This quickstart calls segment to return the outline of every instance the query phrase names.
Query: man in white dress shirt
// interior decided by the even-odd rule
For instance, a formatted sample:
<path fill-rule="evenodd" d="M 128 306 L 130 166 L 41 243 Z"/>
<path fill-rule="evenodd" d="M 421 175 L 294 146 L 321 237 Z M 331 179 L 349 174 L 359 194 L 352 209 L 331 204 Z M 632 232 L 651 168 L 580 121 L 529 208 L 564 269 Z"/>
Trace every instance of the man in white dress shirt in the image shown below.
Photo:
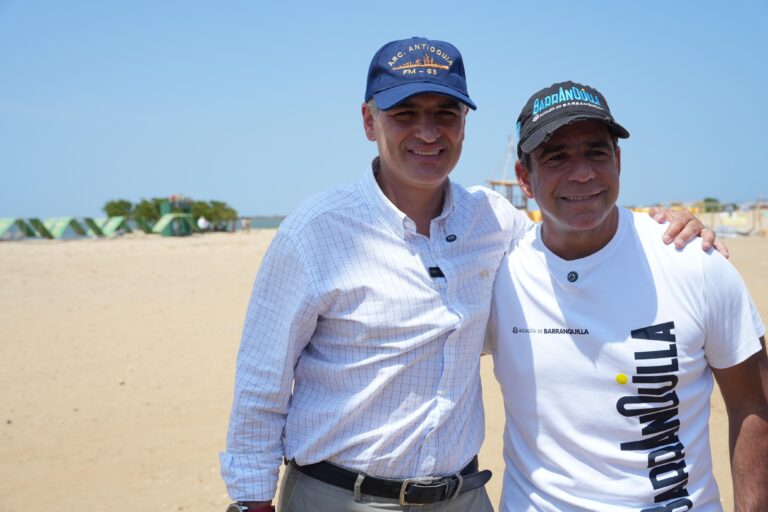
<path fill-rule="evenodd" d="M 722 507 L 712 471 L 708 429 L 709 399 L 715 378 L 722 393 L 729 418 L 731 461 L 736 511 L 768 510 L 768 372 L 763 325 L 739 274 L 720 254 L 691 250 L 682 251 L 657 243 L 661 227 L 646 216 L 617 207 L 621 152 L 616 142 L 630 134 L 615 121 L 602 94 L 587 85 L 564 81 L 541 90 L 532 96 L 518 118 L 519 143 L 516 173 L 524 193 L 537 201 L 542 213 L 542 224 L 515 242 L 501 264 L 494 289 L 488 346 L 504 396 L 506 419 L 504 439 L 505 470 L 501 508 L 505 512 L 535 511 L 560 512 L 630 511 L 643 512 L 721 511 Z"/>
<path fill-rule="evenodd" d="M 467 111 L 476 107 L 467 92 L 462 56 L 454 46 L 442 41 L 414 38 L 387 43 L 374 56 L 370 66 L 362 116 L 366 138 L 377 143 L 379 155 L 361 180 L 331 190 L 310 199 L 282 223 L 262 263 L 249 304 L 238 360 L 235 391 L 226 452 L 221 454 L 221 469 L 235 510 L 270 511 L 282 459 L 289 460 L 280 493 L 279 512 L 333 512 L 386 510 L 457 511 L 493 511 L 484 487 L 491 473 L 479 470 L 476 456 L 485 434 L 478 367 L 495 275 L 509 242 L 527 232 L 532 223 L 501 196 L 483 187 L 465 189 L 447 178 L 460 157 Z M 680 233 L 684 239 L 701 229 L 695 221 Z M 685 221 L 670 227 L 674 237 Z"/>

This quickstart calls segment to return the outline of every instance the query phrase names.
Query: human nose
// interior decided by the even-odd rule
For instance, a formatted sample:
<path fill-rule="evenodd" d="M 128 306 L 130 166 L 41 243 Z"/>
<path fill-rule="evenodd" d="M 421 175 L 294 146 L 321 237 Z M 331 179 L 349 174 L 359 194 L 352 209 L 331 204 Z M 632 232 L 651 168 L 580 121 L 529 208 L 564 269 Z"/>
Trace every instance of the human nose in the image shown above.
<path fill-rule="evenodd" d="M 586 159 L 581 158 L 576 161 L 569 175 L 569 180 L 580 182 L 586 182 L 592 180 L 595 176 L 595 172 L 590 162 Z"/>
<path fill-rule="evenodd" d="M 441 134 L 437 123 L 432 115 L 425 115 L 419 116 L 419 120 L 417 125 L 416 136 L 425 142 L 433 142 L 437 140 Z"/>

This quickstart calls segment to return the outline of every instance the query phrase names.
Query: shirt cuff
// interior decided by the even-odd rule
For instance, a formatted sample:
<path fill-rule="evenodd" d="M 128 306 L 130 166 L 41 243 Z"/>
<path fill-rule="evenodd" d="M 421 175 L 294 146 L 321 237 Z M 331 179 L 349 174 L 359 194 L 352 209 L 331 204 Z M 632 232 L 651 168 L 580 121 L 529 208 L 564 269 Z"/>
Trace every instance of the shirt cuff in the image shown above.
<path fill-rule="evenodd" d="M 273 499 L 276 493 L 280 462 L 275 465 L 266 465 L 262 457 L 250 454 L 242 454 L 223 452 L 219 456 L 220 461 L 221 475 L 226 485 L 229 496 L 235 501 L 268 501 Z"/>

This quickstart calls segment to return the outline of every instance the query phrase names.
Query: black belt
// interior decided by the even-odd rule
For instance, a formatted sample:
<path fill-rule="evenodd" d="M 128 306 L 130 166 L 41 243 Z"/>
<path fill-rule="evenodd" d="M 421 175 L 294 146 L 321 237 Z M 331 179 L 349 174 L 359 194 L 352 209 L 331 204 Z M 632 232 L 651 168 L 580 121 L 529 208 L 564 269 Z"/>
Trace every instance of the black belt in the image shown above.
<path fill-rule="evenodd" d="M 402 480 L 383 479 L 348 470 L 330 463 L 323 462 L 302 466 L 296 464 L 294 460 L 289 461 L 297 470 L 321 481 L 335 486 L 354 491 L 357 485 L 360 493 L 399 500 L 401 505 L 416 504 L 429 504 L 454 498 L 464 492 L 484 486 L 492 476 L 491 470 L 478 471 L 478 460 L 476 455 L 469 464 L 456 474 L 440 478 L 417 478 Z"/>

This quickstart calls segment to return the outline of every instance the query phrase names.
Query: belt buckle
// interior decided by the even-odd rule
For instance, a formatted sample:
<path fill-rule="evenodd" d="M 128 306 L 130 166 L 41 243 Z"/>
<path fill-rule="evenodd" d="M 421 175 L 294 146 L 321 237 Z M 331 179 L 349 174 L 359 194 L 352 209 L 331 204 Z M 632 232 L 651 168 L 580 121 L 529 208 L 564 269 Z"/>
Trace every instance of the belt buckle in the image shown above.
<path fill-rule="evenodd" d="M 426 485 L 434 485 L 440 483 L 445 485 L 446 492 L 451 489 L 451 479 L 455 477 L 458 480 L 456 486 L 452 494 L 437 501 L 454 500 L 459 494 L 463 484 L 463 476 L 459 473 L 448 477 L 434 479 L 430 478 L 416 478 L 404 480 L 399 493 L 399 502 L 401 506 L 420 506 L 428 503 L 411 503 L 406 501 L 405 496 L 408 486 L 412 484 L 417 485 L 421 484 Z"/>
<path fill-rule="evenodd" d="M 405 479 L 402 484 L 399 495 L 399 502 L 401 506 L 406 506 L 410 505 L 419 506 L 424 505 L 424 503 L 412 503 L 405 501 L 405 494 L 407 490 L 408 485 L 415 484 L 431 484 L 436 480 L 429 478 L 414 478 L 412 479 Z"/>

